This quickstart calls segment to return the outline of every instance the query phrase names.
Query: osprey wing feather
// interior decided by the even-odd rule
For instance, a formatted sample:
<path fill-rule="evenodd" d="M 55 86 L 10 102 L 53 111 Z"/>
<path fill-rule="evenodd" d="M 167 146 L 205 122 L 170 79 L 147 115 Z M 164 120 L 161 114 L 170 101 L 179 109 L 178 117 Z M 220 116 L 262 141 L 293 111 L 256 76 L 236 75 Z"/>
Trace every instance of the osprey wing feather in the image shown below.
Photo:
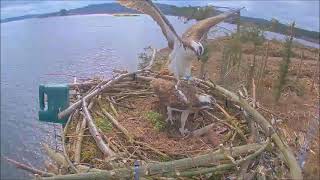
<path fill-rule="evenodd" d="M 161 12 L 152 2 L 151 0 L 118 0 L 119 4 L 128 8 L 136 10 L 142 13 L 147 14 L 159 25 L 162 31 L 168 42 L 168 46 L 172 50 L 169 57 L 169 70 L 174 74 L 176 78 L 190 78 L 191 72 L 192 60 L 199 56 L 203 54 L 204 48 L 200 42 L 203 37 L 209 30 L 213 26 L 224 20 L 240 10 L 236 10 L 221 14 L 217 16 L 205 19 L 201 21 L 194 25 L 186 31 L 183 35 L 182 39 L 179 37 L 173 27 L 165 16 Z"/>
<path fill-rule="evenodd" d="M 209 31 L 211 27 L 219 23 L 235 14 L 235 13 L 240 11 L 242 9 L 236 9 L 238 10 L 234 10 L 223 13 L 216 16 L 205 19 L 200 21 L 194 25 L 189 28 L 182 36 L 182 39 L 187 41 L 191 41 L 200 42 L 205 34 Z"/>
<path fill-rule="evenodd" d="M 161 12 L 152 2 L 151 0 L 118 0 L 119 4 L 128 8 L 136 10 L 142 13 L 147 14 L 152 17 L 153 20 L 157 22 L 161 29 L 168 42 L 168 44 L 169 48 L 173 49 L 175 43 L 181 43 L 181 39 L 180 38 L 177 34 L 173 27 L 167 19 Z"/>

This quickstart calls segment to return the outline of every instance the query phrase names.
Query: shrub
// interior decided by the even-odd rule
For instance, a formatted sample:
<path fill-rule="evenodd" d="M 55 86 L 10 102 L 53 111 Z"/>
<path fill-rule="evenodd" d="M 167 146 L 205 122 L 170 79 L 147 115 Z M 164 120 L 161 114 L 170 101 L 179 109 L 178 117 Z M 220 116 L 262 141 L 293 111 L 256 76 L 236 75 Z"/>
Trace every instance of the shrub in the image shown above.
<path fill-rule="evenodd" d="M 111 122 L 110 122 L 106 119 L 100 117 L 96 117 L 98 118 L 95 118 L 95 121 L 98 128 L 102 130 L 100 131 L 106 132 L 110 132 L 112 130 L 113 126 Z"/>
<path fill-rule="evenodd" d="M 146 111 L 145 117 L 150 120 L 156 130 L 161 130 L 165 128 L 165 123 L 163 119 L 162 115 L 157 112 L 152 111 L 148 111 L 147 113 Z"/>
<path fill-rule="evenodd" d="M 279 76 L 278 80 L 275 84 L 274 91 L 274 98 L 277 103 L 281 95 L 282 90 L 286 83 L 286 80 L 290 63 L 290 59 L 292 55 L 292 50 L 293 32 L 292 33 L 295 23 L 293 23 L 291 27 L 290 37 L 287 38 L 284 44 L 283 50 L 282 52 L 283 58 L 281 64 L 280 62 L 279 71 Z"/>

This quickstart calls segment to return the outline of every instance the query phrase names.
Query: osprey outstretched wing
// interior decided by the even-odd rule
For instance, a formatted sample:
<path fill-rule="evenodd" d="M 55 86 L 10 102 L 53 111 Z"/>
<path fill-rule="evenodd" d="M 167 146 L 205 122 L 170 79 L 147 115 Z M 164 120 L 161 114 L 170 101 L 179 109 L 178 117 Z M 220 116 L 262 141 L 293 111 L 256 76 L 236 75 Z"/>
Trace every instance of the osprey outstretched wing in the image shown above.
<path fill-rule="evenodd" d="M 211 27 L 212 27 L 230 17 L 231 17 L 240 11 L 243 8 L 239 9 L 238 9 L 225 12 L 216 16 L 204 19 L 198 22 L 192 26 L 182 35 L 182 39 L 185 41 L 190 41 L 200 42 L 204 36 L 205 35 L 207 34 Z"/>
<path fill-rule="evenodd" d="M 188 78 L 191 76 L 191 72 L 192 60 L 202 55 L 204 51 L 204 49 L 200 41 L 209 30 L 213 26 L 231 16 L 240 10 L 240 9 L 227 12 L 214 17 L 208 18 L 198 22 L 190 28 L 183 34 L 182 38 L 180 38 L 168 20 L 161 12 L 152 2 L 151 0 L 118 0 L 119 3 L 124 6 L 138 11 L 151 16 L 153 20 L 157 22 L 161 29 L 168 42 L 168 46 L 172 50 L 169 57 L 169 70 L 174 74 L 176 78 Z"/>
<path fill-rule="evenodd" d="M 161 29 L 168 42 L 168 44 L 169 48 L 173 49 L 175 43 L 181 42 L 180 38 L 177 34 L 173 27 L 168 20 L 157 7 L 153 4 L 151 0 L 118 0 L 119 4 L 128 8 L 136 10 L 142 13 L 147 14 L 152 17 L 153 20 L 157 22 Z"/>

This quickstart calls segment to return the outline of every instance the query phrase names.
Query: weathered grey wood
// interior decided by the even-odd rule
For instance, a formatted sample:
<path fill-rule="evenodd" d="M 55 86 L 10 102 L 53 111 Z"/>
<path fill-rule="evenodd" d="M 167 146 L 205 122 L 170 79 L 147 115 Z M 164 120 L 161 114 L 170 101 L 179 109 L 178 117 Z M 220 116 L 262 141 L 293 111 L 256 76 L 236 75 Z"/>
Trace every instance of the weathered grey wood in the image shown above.
<path fill-rule="evenodd" d="M 85 131 L 86 124 L 86 120 L 84 117 L 83 119 L 80 126 L 79 135 L 77 138 L 75 149 L 74 161 L 77 163 L 80 163 L 81 153 L 81 149 L 83 137 L 83 135 Z"/>
<path fill-rule="evenodd" d="M 192 136 L 199 137 L 207 133 L 208 133 L 209 130 L 213 128 L 213 126 L 217 123 L 213 123 L 208 125 L 193 131 L 192 134 Z"/>
<path fill-rule="evenodd" d="M 65 138 L 67 137 L 65 137 L 71 121 L 73 117 L 77 111 L 74 113 L 72 113 L 68 119 L 68 120 L 64 128 L 61 133 L 62 133 L 62 143 L 63 153 L 64 157 L 72 171 L 70 172 L 74 173 L 78 173 L 78 170 L 77 169 L 70 160 L 65 145 Z"/>
<path fill-rule="evenodd" d="M 212 152 L 192 158 L 188 158 L 182 159 L 166 162 L 155 163 L 155 164 L 150 163 L 144 166 L 140 166 L 137 171 L 140 177 L 147 176 L 176 172 L 176 170 L 183 171 L 189 169 L 198 167 L 211 166 L 215 166 L 217 162 L 221 160 L 226 159 L 225 153 L 218 150 L 219 151 Z M 60 175 L 42 179 L 49 180 L 71 180 L 75 179 L 80 180 L 88 180 L 93 179 L 97 180 L 101 179 L 127 179 L 133 177 L 134 170 L 133 166 L 128 168 L 124 168 L 116 169 L 108 171 L 104 170 L 100 172 L 95 172 L 74 174 L 64 175 L 60 176 Z M 237 157 L 246 155 L 246 154 L 258 151 L 264 144 L 261 145 L 257 144 L 249 144 L 232 148 L 232 154 L 229 147 L 224 150 L 231 152 L 229 154 L 233 157 Z"/>
<path fill-rule="evenodd" d="M 53 161 L 57 163 L 57 165 L 63 168 L 67 168 L 68 167 L 68 163 L 64 157 L 61 153 L 56 152 L 52 149 L 46 144 L 43 144 L 43 147 L 47 154 Z"/>
<path fill-rule="evenodd" d="M 110 81 L 98 88 L 93 91 L 85 96 L 84 98 L 88 101 L 89 100 L 100 93 L 108 88 L 109 88 L 114 84 L 122 80 L 127 77 L 129 77 L 135 74 L 142 72 L 143 71 L 138 71 L 134 73 L 130 73 L 122 74 L 119 76 Z M 73 104 L 66 109 L 62 111 L 58 114 L 58 118 L 61 119 L 68 115 L 69 115 L 74 111 L 81 106 L 82 102 L 82 100 L 79 100 Z"/>
<path fill-rule="evenodd" d="M 38 169 L 36 169 L 32 167 L 25 164 L 21 163 L 9 158 L 5 157 L 6 160 L 10 163 L 16 166 L 17 168 L 25 170 L 31 172 L 31 173 L 40 175 L 46 177 L 54 176 L 56 174 L 46 172 Z"/>
<path fill-rule="evenodd" d="M 155 59 L 155 54 L 156 56 L 157 49 L 153 49 L 153 53 L 150 61 L 148 65 L 148 67 L 147 65 L 144 69 L 148 70 L 151 69 Z"/>
<path fill-rule="evenodd" d="M 133 140 L 132 136 L 130 134 L 117 120 L 101 106 L 102 111 L 105 116 L 121 131 L 126 136 L 131 143 Z"/>
<path fill-rule="evenodd" d="M 81 153 L 81 149 L 83 137 L 83 135 L 85 131 L 86 126 L 87 126 L 86 120 L 87 119 L 83 118 L 80 126 L 79 133 L 77 139 L 75 148 L 75 152 L 74 159 L 75 163 L 80 163 Z M 92 100 L 89 104 L 88 108 L 89 110 L 91 109 L 93 105 L 93 101 Z"/>
<path fill-rule="evenodd" d="M 76 83 L 68 84 L 69 88 L 72 89 L 77 88 L 90 87 L 98 84 L 98 82 L 83 82 L 81 83 Z"/>
<path fill-rule="evenodd" d="M 97 144 L 102 153 L 106 156 L 114 156 L 115 154 L 104 141 L 97 128 L 93 121 L 91 114 L 90 114 L 88 109 L 87 106 L 86 98 L 84 98 L 83 101 L 83 109 L 85 116 L 86 121 L 87 119 L 87 124 L 90 132 L 92 136 Z"/>

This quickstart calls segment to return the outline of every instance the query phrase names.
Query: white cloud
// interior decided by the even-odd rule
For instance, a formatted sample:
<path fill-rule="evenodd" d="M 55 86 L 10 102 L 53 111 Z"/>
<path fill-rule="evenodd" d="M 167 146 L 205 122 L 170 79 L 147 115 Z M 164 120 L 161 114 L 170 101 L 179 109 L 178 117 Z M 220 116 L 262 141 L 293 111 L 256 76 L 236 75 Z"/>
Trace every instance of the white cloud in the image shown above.
<path fill-rule="evenodd" d="M 46 13 L 58 11 L 63 8 L 65 9 L 69 9 L 81 7 L 91 4 L 98 4 L 106 2 L 111 2 L 109 1 L 82 1 L 67 0 L 63 1 L 16 1 L 18 2 L 12 1 L 1 1 L 1 19 L 29 14 L 33 14 Z"/>

